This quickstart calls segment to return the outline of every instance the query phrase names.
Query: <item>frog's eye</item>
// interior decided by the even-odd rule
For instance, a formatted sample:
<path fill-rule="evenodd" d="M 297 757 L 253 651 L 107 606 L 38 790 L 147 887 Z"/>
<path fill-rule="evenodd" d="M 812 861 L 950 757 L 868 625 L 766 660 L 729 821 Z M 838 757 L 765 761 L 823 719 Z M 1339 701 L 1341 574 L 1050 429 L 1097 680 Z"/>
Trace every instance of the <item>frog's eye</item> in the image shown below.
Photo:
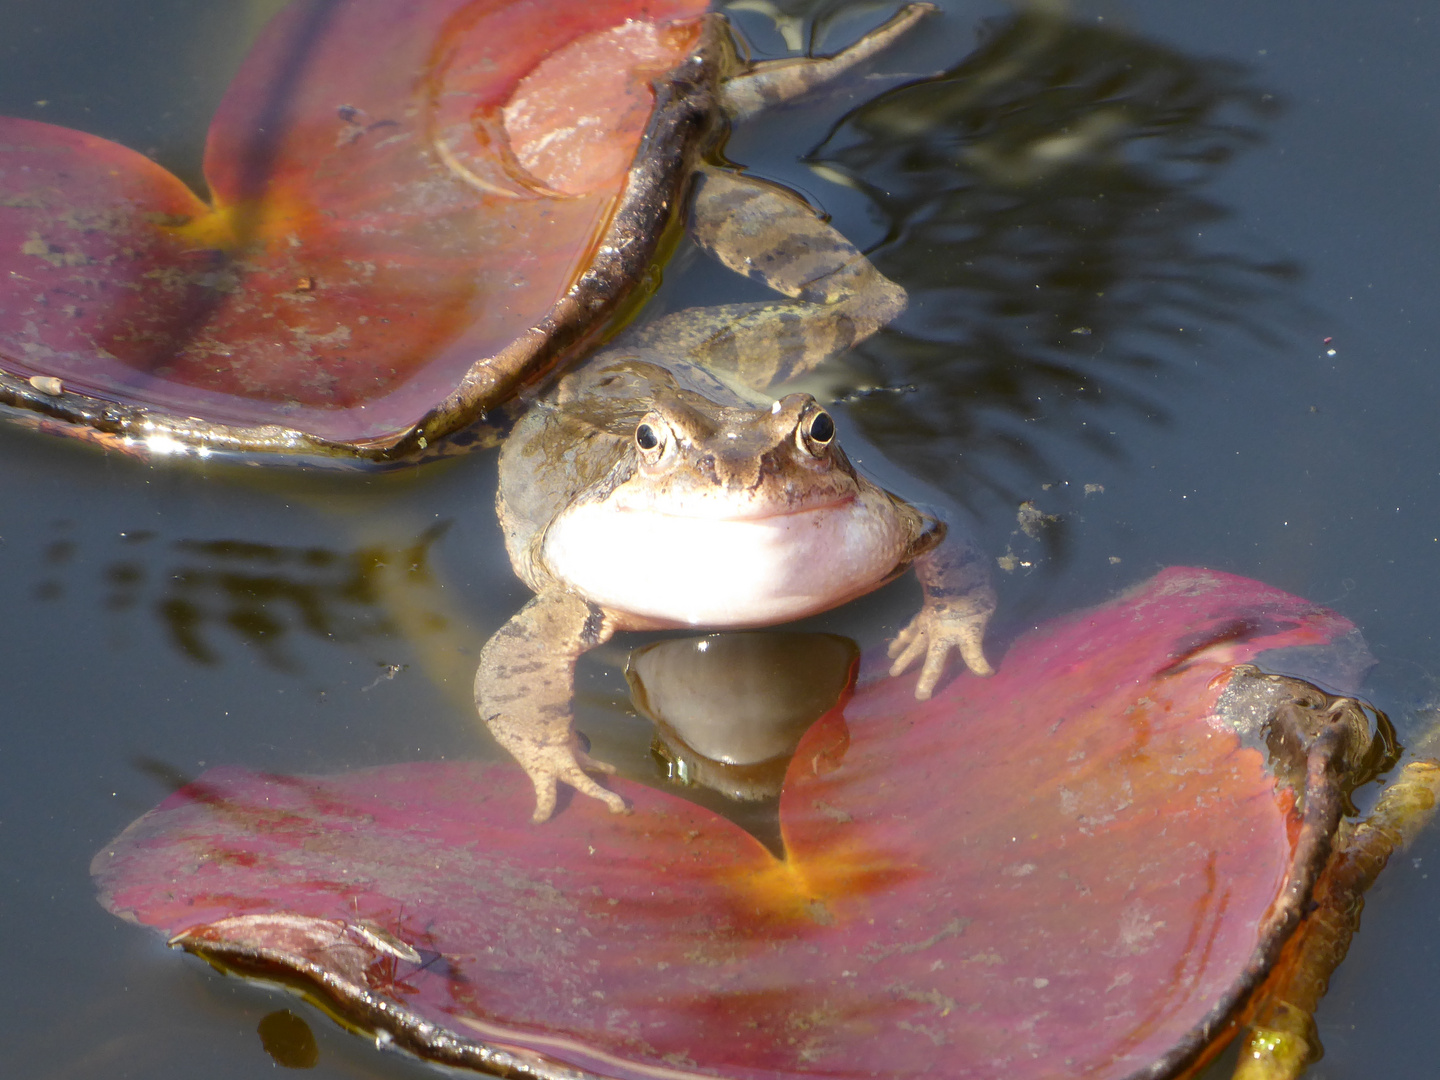
<path fill-rule="evenodd" d="M 671 439 L 670 426 L 655 413 L 635 424 L 635 444 L 642 461 L 646 461 L 653 465 L 659 462 L 670 444 Z"/>
<path fill-rule="evenodd" d="M 802 417 L 797 429 L 797 441 L 801 449 L 818 457 L 823 450 L 834 438 L 836 433 L 835 424 L 829 414 L 822 410 L 817 409 Z"/>
<path fill-rule="evenodd" d="M 823 411 L 818 411 L 810 418 L 808 436 L 814 442 L 820 445 L 828 444 L 835 436 L 835 425 L 829 414 Z"/>

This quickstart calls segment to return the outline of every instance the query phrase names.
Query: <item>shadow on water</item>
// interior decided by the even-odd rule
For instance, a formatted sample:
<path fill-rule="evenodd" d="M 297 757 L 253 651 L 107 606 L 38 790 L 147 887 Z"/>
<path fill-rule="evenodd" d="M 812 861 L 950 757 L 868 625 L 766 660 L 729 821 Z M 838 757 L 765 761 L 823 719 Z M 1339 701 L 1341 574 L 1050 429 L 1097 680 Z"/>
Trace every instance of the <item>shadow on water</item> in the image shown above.
<path fill-rule="evenodd" d="M 151 533 L 125 537 L 130 552 L 102 567 L 103 607 L 117 614 L 144 607 L 152 611 L 178 653 L 196 664 L 220 665 L 227 641 L 235 642 L 274 669 L 293 672 L 301 668 L 296 642 L 306 636 L 332 644 L 347 645 L 376 638 L 404 636 L 386 603 L 382 579 L 400 577 L 411 585 L 431 582 L 430 551 L 449 526 L 442 522 L 402 545 L 368 545 L 349 550 L 232 540 L 177 539 L 165 547 L 157 570 L 145 551 Z M 35 589 L 36 599 L 55 600 L 66 594 L 59 571 L 74 558 L 75 542 L 65 539 L 53 541 L 43 553 L 49 574 Z"/>
<path fill-rule="evenodd" d="M 981 488 L 1015 500 L 1014 476 L 1042 476 L 1053 464 L 1025 425 L 1042 418 L 1052 422 L 1077 405 L 1076 419 L 1113 405 L 1165 422 L 1167 396 L 1154 380 L 1177 349 L 1209 331 L 1238 332 L 1263 347 L 1278 344 L 1299 306 L 1292 289 L 1301 272 L 1295 263 L 1222 249 L 1205 234 L 1234 213 L 1206 191 L 1240 152 L 1264 142 L 1264 126 L 1280 110 L 1276 99 L 1252 83 L 1247 67 L 1230 61 L 1195 57 L 1127 33 L 1034 10 L 988 23 L 978 49 L 946 74 L 884 94 L 847 115 L 808 158 L 812 166 L 864 189 L 889 223 L 890 239 L 876 257 L 882 269 L 910 289 L 911 310 L 863 352 L 882 390 L 857 393 L 851 413 L 872 440 L 903 466 L 957 493 Z M 1064 429 L 1101 455 L 1118 453 L 1094 428 L 1071 423 Z"/>

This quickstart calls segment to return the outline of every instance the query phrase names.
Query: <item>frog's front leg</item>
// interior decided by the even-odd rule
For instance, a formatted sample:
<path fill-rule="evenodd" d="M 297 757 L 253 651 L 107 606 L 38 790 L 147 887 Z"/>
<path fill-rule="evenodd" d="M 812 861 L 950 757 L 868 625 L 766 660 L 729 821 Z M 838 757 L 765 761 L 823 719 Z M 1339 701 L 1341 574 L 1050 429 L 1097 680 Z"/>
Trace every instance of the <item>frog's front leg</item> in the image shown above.
<path fill-rule="evenodd" d="M 984 632 L 996 605 L 996 597 L 985 556 L 968 536 L 958 530 L 946 533 L 944 525 L 937 522 L 934 528 L 942 533 L 939 542 L 915 557 L 914 565 L 925 596 L 921 612 L 897 635 L 888 650 L 894 661 L 889 674 L 897 677 L 921 657 L 925 657 L 914 694 L 918 700 L 928 699 L 942 674 L 950 651 L 955 648 L 973 673 L 984 676 L 994 673 L 983 653 Z"/>
<path fill-rule="evenodd" d="M 536 596 L 492 637 L 483 648 L 475 681 L 475 699 L 479 714 L 497 741 L 516 759 L 530 777 L 536 792 L 535 822 L 545 822 L 552 814 L 556 803 L 558 782 L 565 782 L 584 794 L 605 802 L 612 812 L 626 811 L 624 799 L 597 783 L 586 770 L 613 774 L 613 767 L 588 757 L 573 730 L 572 702 L 575 664 L 580 655 L 608 640 L 616 629 L 601 609 L 568 591 L 556 589 Z"/>

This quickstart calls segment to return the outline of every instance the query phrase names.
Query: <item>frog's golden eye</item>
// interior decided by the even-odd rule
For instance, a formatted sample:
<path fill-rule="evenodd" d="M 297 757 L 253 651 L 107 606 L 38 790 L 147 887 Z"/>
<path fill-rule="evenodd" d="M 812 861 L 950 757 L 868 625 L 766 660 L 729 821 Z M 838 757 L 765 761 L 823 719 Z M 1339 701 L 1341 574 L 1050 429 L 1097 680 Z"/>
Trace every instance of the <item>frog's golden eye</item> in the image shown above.
<path fill-rule="evenodd" d="M 823 410 L 816 408 L 802 416 L 797 426 L 796 440 L 801 450 L 817 458 L 822 456 L 825 448 L 833 441 L 836 431 L 833 419 Z"/>
<path fill-rule="evenodd" d="M 811 441 L 819 445 L 826 445 L 835 437 L 835 425 L 829 414 L 823 411 L 818 411 L 809 419 L 808 436 Z"/>

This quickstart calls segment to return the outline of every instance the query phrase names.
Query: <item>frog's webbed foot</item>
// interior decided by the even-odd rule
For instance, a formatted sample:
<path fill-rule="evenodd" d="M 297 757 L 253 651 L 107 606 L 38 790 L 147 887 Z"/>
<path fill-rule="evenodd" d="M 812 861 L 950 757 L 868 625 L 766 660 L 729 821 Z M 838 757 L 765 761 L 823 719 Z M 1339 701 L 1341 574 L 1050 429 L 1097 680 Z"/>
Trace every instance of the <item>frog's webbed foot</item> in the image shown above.
<path fill-rule="evenodd" d="M 888 654 L 894 661 L 889 674 L 898 677 L 923 656 L 924 660 L 915 691 L 917 700 L 928 700 L 942 675 L 951 649 L 958 650 L 967 667 L 978 676 L 994 674 L 984 655 L 983 648 L 984 631 L 992 610 L 955 610 L 927 604 L 889 645 Z"/>
<path fill-rule="evenodd" d="M 884 49 L 912 28 L 922 18 L 936 10 L 934 3 L 908 3 L 883 24 L 843 51 L 828 57 L 795 57 L 753 64 L 747 73 L 731 77 L 721 88 L 721 106 L 732 119 L 741 119 L 767 108 L 796 98 L 830 81 Z"/>
<path fill-rule="evenodd" d="M 526 771 L 535 789 L 536 806 L 531 819 L 536 823 L 543 823 L 551 817 L 556 806 L 559 782 L 567 783 L 580 793 L 604 802 L 612 813 L 628 813 L 628 806 L 622 797 L 599 784 L 588 773 L 614 774 L 614 766 L 594 759 L 577 746 L 560 745 L 556 746 L 534 745 L 520 749 L 507 745 L 508 749 Z"/>
<path fill-rule="evenodd" d="M 948 529 L 942 523 L 929 519 L 929 527 L 917 540 L 923 547 L 914 564 L 926 598 L 922 609 L 889 646 L 889 656 L 894 660 L 889 673 L 896 677 L 912 666 L 917 659 L 924 658 L 914 695 L 921 701 L 929 698 L 942 675 L 951 650 L 957 650 L 969 669 L 977 675 L 988 676 L 994 672 L 983 653 L 984 633 L 996 606 L 996 596 L 988 571 L 988 561 L 965 529 Z"/>
<path fill-rule="evenodd" d="M 557 591 L 537 595 L 483 647 L 475 681 L 475 699 L 479 714 L 496 741 L 523 767 L 535 789 L 534 822 L 548 821 L 556 806 L 558 783 L 565 782 L 584 795 L 603 801 L 612 812 L 626 812 L 624 798 L 604 788 L 589 773 L 614 773 L 613 767 L 588 756 L 572 729 L 573 675 L 577 656 L 609 639 L 614 629 L 604 612 L 571 592 Z"/>

